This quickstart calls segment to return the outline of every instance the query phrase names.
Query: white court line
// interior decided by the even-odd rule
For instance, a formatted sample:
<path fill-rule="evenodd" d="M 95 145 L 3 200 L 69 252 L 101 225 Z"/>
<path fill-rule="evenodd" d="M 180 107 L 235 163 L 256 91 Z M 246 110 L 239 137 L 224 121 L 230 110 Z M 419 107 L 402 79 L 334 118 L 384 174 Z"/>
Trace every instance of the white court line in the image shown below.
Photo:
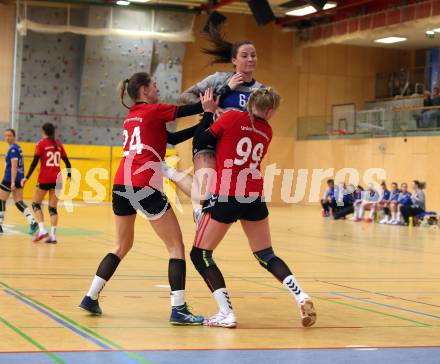
<path fill-rule="evenodd" d="M 2 228 L 3 228 L 3 232 L 0 236 L 3 235 L 29 235 L 27 234 L 22 232 L 14 229 L 16 225 L 3 225 Z"/>

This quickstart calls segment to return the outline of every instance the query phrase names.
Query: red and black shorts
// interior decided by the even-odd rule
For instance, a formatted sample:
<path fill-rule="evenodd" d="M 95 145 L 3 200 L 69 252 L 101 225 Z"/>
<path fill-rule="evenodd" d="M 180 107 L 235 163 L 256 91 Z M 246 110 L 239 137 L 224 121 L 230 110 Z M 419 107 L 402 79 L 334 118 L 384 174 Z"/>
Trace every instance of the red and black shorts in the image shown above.
<path fill-rule="evenodd" d="M 147 186 L 143 188 L 139 187 L 120 185 L 114 185 L 112 192 L 112 205 L 114 214 L 118 216 L 128 216 L 136 214 L 138 210 L 148 217 L 154 218 L 167 211 L 171 207 L 166 195 L 161 191 Z"/>
<path fill-rule="evenodd" d="M 269 213 L 265 202 L 261 197 L 255 198 L 256 197 L 251 198 L 212 195 L 209 200 L 206 201 L 203 208 L 203 212 L 210 213 L 212 219 L 222 223 L 228 224 L 238 221 L 236 220 L 259 221 L 268 217 Z"/>

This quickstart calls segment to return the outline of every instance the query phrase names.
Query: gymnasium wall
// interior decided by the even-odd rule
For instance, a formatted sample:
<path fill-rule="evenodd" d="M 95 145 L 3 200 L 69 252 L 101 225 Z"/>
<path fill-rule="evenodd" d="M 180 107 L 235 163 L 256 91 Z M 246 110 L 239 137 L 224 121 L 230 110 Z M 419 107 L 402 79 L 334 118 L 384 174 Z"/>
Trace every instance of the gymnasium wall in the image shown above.
<path fill-rule="evenodd" d="M 82 145 L 78 144 L 63 144 L 72 166 L 72 182 L 66 180 L 65 164 L 61 161 L 61 168 L 64 172 L 63 180 L 64 186 L 60 199 L 75 201 L 85 201 L 89 203 L 98 203 L 104 201 L 110 201 L 111 197 L 111 189 L 114 178 L 120 162 L 122 158 L 122 147 L 116 146 Z M 25 174 L 28 170 L 33 159 L 35 148 L 35 143 L 19 142 L 23 152 L 25 168 Z M 37 182 L 39 167 L 38 166 L 24 188 L 24 198 L 30 200 L 32 198 Z M 164 179 L 164 191 L 173 203 L 175 200 L 175 186 L 168 179 Z M 4 159 L 9 147 L 6 142 L 0 141 L 0 160 L 4 161 Z M 175 150 L 167 150 L 165 160 L 171 166 L 175 166 L 174 162 Z M 0 162 L 0 176 L 3 176 L 5 164 Z"/>
<path fill-rule="evenodd" d="M 0 4 L 0 64 L 0 95 L 3 95 L 0 98 L 0 129 L 4 129 L 4 124 L 9 123 L 9 116 L 11 104 L 11 90 L 12 84 L 13 62 L 14 39 L 15 19 L 15 9 L 14 5 L 6 5 Z"/>
<path fill-rule="evenodd" d="M 330 116 L 332 104 L 341 103 L 356 103 L 358 108 L 362 108 L 364 102 L 374 99 L 375 79 L 376 73 L 395 69 L 410 64 L 413 53 L 397 50 L 337 45 L 301 49 L 293 34 L 283 32 L 275 25 L 269 25 L 262 28 L 257 26 L 253 17 L 233 14 L 227 14 L 228 19 L 224 29 L 227 39 L 233 41 L 249 39 L 255 42 L 258 55 L 258 65 L 255 77 L 261 82 L 277 89 L 283 98 L 280 110 L 273 120 L 274 136 L 266 160 L 266 164 L 276 163 L 278 168 L 294 168 L 296 141 L 297 117 Z M 209 58 L 201 53 L 200 49 L 208 45 L 200 31 L 207 17 L 201 16 L 196 18 L 195 29 L 196 42 L 188 44 L 183 66 L 183 90 L 217 70 L 232 70 L 231 65 L 217 66 L 209 66 Z M 177 147 L 182 167 L 191 166 L 191 151 L 190 142 Z M 275 178 L 273 202 L 281 202 L 281 178 Z M 178 121 L 178 129 L 197 121 L 196 119 Z"/>
<path fill-rule="evenodd" d="M 181 88 L 182 61 L 185 50 L 184 43 L 160 41 L 140 38 L 113 36 L 86 36 L 68 33 L 54 34 L 38 33 L 30 31 L 19 37 L 18 48 L 19 50 L 17 80 L 19 114 L 17 127 L 21 140 L 36 141 L 40 136 L 40 126 L 45 122 L 51 122 L 57 125 L 59 138 L 66 143 L 77 143 L 101 145 L 119 145 L 121 141 L 121 122 L 127 110 L 120 104 L 117 89 L 119 81 L 128 77 L 135 72 L 146 71 L 152 75 L 161 90 L 161 97 L 166 102 L 177 103 Z M 117 8 L 110 15 L 110 8 L 77 6 L 70 11 L 70 20 L 72 24 L 96 28 L 108 26 L 111 18 L 113 26 L 138 30 L 138 24 L 155 24 L 155 29 L 165 32 L 174 32 L 186 29 L 191 25 L 192 15 L 169 12 L 145 11 Z M 62 5 L 58 7 L 28 7 L 27 16 L 32 21 L 52 25 L 64 24 L 67 17 L 67 8 Z"/>
<path fill-rule="evenodd" d="M 414 179 L 427 182 L 426 194 L 427 198 L 427 209 L 440 211 L 440 174 L 436 164 L 440 153 L 440 136 L 422 137 L 403 138 L 357 139 L 306 141 L 296 141 L 293 166 L 296 178 L 299 169 L 306 169 L 310 171 L 319 168 L 323 169 L 334 168 L 334 173 L 344 168 L 354 168 L 359 172 L 361 185 L 365 185 L 362 177 L 368 168 L 383 168 L 386 172 L 386 179 L 388 183 L 395 181 L 399 183 L 407 182 L 409 187 Z M 309 196 L 310 188 L 305 193 L 306 198 L 301 203 L 309 203 L 306 196 Z M 325 187 L 324 182 L 321 187 L 321 194 Z"/>
<path fill-rule="evenodd" d="M 428 204 L 440 205 L 440 198 L 429 187 L 438 184 L 435 169 L 429 168 L 428 161 L 435 160 L 436 145 L 440 141 L 434 137 L 409 138 L 406 143 L 400 143 L 401 139 L 383 139 L 391 147 L 382 156 L 377 149 L 378 139 L 327 141 L 295 141 L 297 117 L 330 116 L 332 104 L 354 102 L 360 109 L 364 102 L 374 98 L 374 82 L 376 73 L 393 70 L 405 66 L 412 66 L 414 55 L 410 52 L 387 49 L 337 45 L 300 49 L 292 33 L 285 33 L 273 24 L 259 29 L 251 16 L 228 14 L 228 21 L 225 30 L 228 39 L 235 40 L 246 38 L 255 41 L 258 52 L 259 60 L 256 78 L 262 82 L 278 89 L 284 98 L 279 112 L 273 121 L 274 138 L 265 164 L 276 163 L 278 168 L 311 168 L 332 167 L 338 169 L 343 166 L 364 169 L 368 167 L 384 167 L 391 179 L 410 181 L 415 178 L 428 180 Z M 206 16 L 198 16 L 195 23 L 196 43 L 187 43 L 183 63 L 175 62 L 176 85 L 181 81 L 183 90 L 217 70 L 231 70 L 231 65 L 209 66 L 207 57 L 201 54 L 200 49 L 207 44 L 199 31 L 206 20 Z M 0 61 L 4 77 L 0 78 L 3 96 L 0 100 L 0 120 L 7 120 L 9 112 L 10 82 L 12 75 L 12 61 L 7 62 L 8 54 L 12 57 L 13 31 L 13 7 L 0 5 L 0 13 L 2 17 L 0 37 L 0 54 L 7 54 Z M 191 166 L 191 146 L 189 142 L 177 147 L 181 169 Z M 276 177 L 274 184 L 273 202 L 281 202 L 281 177 Z M 153 63 L 153 69 L 161 72 L 163 79 L 170 75 L 167 62 Z M 159 42 L 155 46 L 166 55 L 164 59 L 171 59 L 169 45 Z M 187 118 L 178 122 L 179 129 L 196 122 L 198 118 Z M 404 153 L 391 152 L 399 147 L 403 147 Z"/>

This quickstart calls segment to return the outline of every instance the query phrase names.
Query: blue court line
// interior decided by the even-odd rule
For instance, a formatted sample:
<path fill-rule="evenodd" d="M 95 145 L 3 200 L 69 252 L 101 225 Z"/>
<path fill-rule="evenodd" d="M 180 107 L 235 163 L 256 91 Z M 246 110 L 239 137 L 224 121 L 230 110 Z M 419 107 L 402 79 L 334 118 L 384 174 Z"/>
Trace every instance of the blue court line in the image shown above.
<path fill-rule="evenodd" d="M 31 302 L 9 290 L 5 289 L 3 291 L 8 294 L 36 310 L 75 333 L 95 344 L 103 349 L 112 351 L 113 348 L 99 341 L 93 337 L 88 334 L 83 332 L 67 322 L 52 314 L 48 311 L 41 307 Z M 120 356 L 123 362 L 134 363 L 139 363 L 139 361 L 127 355 L 123 352 L 115 352 L 115 355 Z"/>
<path fill-rule="evenodd" d="M 67 328 L 86 339 L 92 342 L 103 349 L 111 350 L 113 348 L 101 342 L 89 335 L 81 331 L 67 322 L 55 316 L 49 312 L 33 303 L 14 293 L 8 290 L 3 291 L 12 296 L 22 302 L 35 309 L 58 323 Z"/>
<path fill-rule="evenodd" d="M 381 349 L 373 348 L 342 348 L 338 350 L 326 349 L 276 350 L 248 350 L 244 349 L 234 350 L 207 350 L 137 351 L 137 355 L 150 357 L 158 364 L 204 364 L 208 363 L 215 364 L 231 363 L 250 364 L 282 363 L 297 364 L 301 363 L 326 364 L 330 363 L 337 364 L 355 363 L 360 364 L 413 364 L 419 362 L 426 364 L 439 364 L 440 348 L 399 348 Z M 120 364 L 114 353 L 104 352 L 63 352 L 57 354 L 67 363 L 94 364 L 98 363 L 113 364 Z M 24 363 L 33 364 L 47 364 L 42 353 L 14 353 L 7 355 L 0 355 L 0 364 Z"/>
<path fill-rule="evenodd" d="M 343 297 L 358 301 L 360 301 L 377 305 L 395 309 L 398 310 L 413 313 L 419 315 L 440 319 L 440 316 L 433 315 L 426 313 L 418 311 L 407 309 L 392 305 L 377 302 L 369 300 L 350 296 L 340 293 L 332 292 L 332 294 Z"/>

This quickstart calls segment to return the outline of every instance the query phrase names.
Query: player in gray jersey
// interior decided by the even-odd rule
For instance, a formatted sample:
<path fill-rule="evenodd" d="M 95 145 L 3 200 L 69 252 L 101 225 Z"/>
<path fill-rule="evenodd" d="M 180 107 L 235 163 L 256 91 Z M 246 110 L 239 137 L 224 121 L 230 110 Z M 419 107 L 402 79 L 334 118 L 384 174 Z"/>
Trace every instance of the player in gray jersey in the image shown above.
<path fill-rule="evenodd" d="M 213 89 L 215 95 L 219 96 L 219 107 L 220 113 L 230 110 L 246 110 L 247 103 L 250 95 L 255 89 L 262 88 L 263 84 L 255 80 L 253 76 L 257 63 L 257 54 L 254 44 L 247 40 L 231 43 L 225 40 L 216 28 L 210 26 L 209 39 L 213 47 L 202 51 L 212 57 L 211 64 L 232 63 L 234 70 L 230 72 L 217 72 L 207 77 L 182 93 L 181 101 L 186 104 L 198 102 L 201 94 L 209 88 Z M 200 211 L 198 204 L 206 200 L 208 195 L 215 169 L 215 145 L 205 145 L 201 148 L 193 145 L 193 160 L 195 172 L 195 179 L 188 175 L 184 176 L 173 168 L 165 167 L 164 171 L 166 176 L 176 183 L 179 188 L 195 202 L 195 216 L 196 222 Z"/>

